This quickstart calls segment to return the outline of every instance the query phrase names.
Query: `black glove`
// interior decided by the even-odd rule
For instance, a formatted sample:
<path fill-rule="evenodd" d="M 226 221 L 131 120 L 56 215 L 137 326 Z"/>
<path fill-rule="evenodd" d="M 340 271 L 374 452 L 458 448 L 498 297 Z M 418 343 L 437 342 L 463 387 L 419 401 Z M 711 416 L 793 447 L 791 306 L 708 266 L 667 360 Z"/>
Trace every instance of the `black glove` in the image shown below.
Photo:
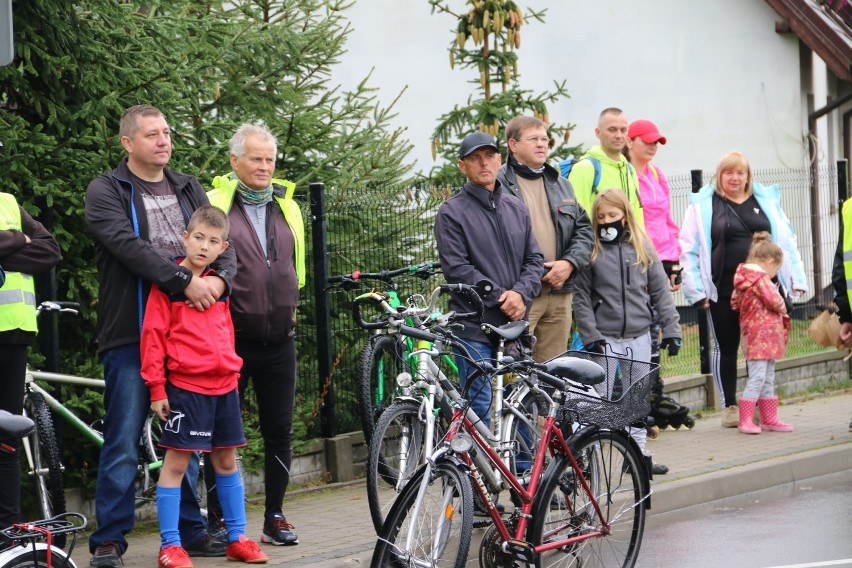
<path fill-rule="evenodd" d="M 584 351 L 600 354 L 605 354 L 605 347 L 606 343 L 602 340 L 598 340 L 600 341 L 595 341 L 589 344 L 584 346 Z"/>
<path fill-rule="evenodd" d="M 666 275 L 670 278 L 673 274 L 675 277 L 674 284 L 676 285 L 682 283 L 682 268 L 678 261 L 662 261 Z"/>
<path fill-rule="evenodd" d="M 660 349 L 662 350 L 668 348 L 668 356 L 674 356 L 678 355 L 682 345 L 682 339 L 675 337 L 665 337 L 660 344 Z"/>

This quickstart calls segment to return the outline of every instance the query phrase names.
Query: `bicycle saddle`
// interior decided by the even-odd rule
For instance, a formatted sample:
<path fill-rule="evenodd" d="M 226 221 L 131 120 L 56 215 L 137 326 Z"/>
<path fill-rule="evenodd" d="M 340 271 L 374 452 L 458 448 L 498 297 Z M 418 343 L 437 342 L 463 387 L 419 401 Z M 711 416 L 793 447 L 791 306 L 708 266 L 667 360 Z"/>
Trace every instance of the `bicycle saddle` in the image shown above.
<path fill-rule="evenodd" d="M 605 378 L 605 374 L 603 368 L 595 362 L 584 359 L 567 356 L 565 357 L 558 357 L 545 363 L 546 371 L 561 378 L 570 380 L 584 385 L 591 386 L 599 384 L 603 382 Z"/>
<path fill-rule="evenodd" d="M 528 327 L 528 322 L 523 320 L 519 320 L 510 322 L 499 327 L 497 327 L 487 323 L 481 323 L 480 327 L 486 335 L 495 334 L 508 341 L 516 339 L 525 333 Z"/>
<path fill-rule="evenodd" d="M 32 420 L 27 417 L 10 413 L 4 410 L 0 410 L 0 437 L 20 439 L 30 434 L 34 428 L 34 424 Z"/>

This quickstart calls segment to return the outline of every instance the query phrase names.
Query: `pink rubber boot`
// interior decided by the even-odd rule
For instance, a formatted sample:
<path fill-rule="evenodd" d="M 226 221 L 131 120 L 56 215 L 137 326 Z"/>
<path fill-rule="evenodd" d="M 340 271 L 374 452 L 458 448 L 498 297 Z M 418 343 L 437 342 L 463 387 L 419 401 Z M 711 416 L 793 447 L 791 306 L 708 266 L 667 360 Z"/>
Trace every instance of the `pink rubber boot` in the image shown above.
<path fill-rule="evenodd" d="M 753 399 L 741 399 L 738 404 L 739 412 L 739 422 L 738 429 L 740 433 L 749 434 L 758 434 L 761 432 L 761 428 L 754 424 L 753 420 L 755 407 L 757 401 Z"/>
<path fill-rule="evenodd" d="M 792 425 L 779 420 L 777 415 L 778 403 L 777 396 L 770 398 L 762 398 L 757 401 L 760 412 L 760 429 L 766 431 L 790 432 L 794 429 Z"/>

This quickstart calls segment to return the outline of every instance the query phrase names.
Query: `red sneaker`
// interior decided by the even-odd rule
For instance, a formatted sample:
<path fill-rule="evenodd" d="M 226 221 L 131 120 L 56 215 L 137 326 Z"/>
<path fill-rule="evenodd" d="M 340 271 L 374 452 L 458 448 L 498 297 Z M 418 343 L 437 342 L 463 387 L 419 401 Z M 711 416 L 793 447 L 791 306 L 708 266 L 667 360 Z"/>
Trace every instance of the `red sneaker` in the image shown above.
<path fill-rule="evenodd" d="M 248 563 L 264 563 L 268 562 L 269 558 L 261 549 L 257 543 L 243 535 L 241 535 L 238 540 L 230 543 L 227 548 L 226 553 L 227 560 L 240 561 Z"/>
<path fill-rule="evenodd" d="M 184 548 L 176 545 L 169 545 L 171 546 L 162 547 L 158 555 L 158 568 L 193 568 L 193 564 Z"/>

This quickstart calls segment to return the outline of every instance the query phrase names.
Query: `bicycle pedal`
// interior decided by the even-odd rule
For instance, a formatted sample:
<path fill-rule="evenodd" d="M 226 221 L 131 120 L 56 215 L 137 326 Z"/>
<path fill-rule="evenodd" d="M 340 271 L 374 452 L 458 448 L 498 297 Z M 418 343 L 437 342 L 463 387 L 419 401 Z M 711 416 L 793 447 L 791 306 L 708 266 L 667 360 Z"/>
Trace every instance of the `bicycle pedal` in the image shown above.
<path fill-rule="evenodd" d="M 523 540 L 511 539 L 506 544 L 506 549 L 519 561 L 531 564 L 535 563 L 537 555 L 532 544 Z"/>

